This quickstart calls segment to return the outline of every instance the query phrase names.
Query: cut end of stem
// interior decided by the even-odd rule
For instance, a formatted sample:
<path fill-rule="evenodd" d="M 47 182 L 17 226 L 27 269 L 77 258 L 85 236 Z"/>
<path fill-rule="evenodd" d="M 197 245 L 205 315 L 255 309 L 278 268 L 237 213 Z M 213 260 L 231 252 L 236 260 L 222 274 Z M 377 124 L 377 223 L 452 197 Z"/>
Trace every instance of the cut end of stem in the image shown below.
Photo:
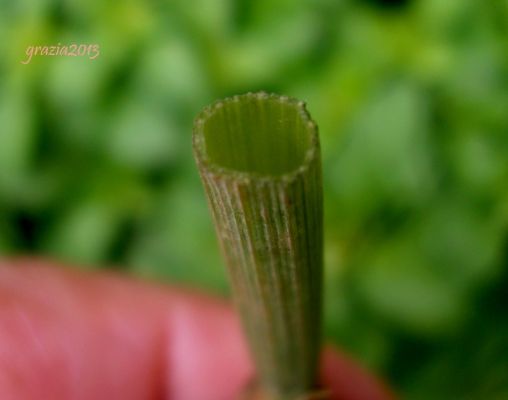
<path fill-rule="evenodd" d="M 289 179 L 312 161 L 318 150 L 318 136 L 316 124 L 312 121 L 305 107 L 305 103 L 293 98 L 260 92 L 235 96 L 221 100 L 204 109 L 196 119 L 194 134 L 194 145 L 197 162 L 206 164 L 208 169 L 218 173 L 250 176 Z"/>

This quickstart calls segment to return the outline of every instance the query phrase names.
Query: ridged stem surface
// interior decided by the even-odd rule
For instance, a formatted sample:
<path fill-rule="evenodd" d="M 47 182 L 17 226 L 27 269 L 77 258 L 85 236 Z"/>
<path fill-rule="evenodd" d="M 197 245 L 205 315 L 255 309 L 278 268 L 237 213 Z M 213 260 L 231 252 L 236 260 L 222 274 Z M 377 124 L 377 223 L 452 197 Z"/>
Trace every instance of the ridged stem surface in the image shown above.
<path fill-rule="evenodd" d="M 206 108 L 196 119 L 193 138 L 195 156 L 213 217 L 218 238 L 228 269 L 234 295 L 257 368 L 261 384 L 270 399 L 293 400 L 312 391 L 316 386 L 316 371 L 320 342 L 322 267 L 322 191 L 320 154 L 317 128 L 307 112 L 304 103 L 288 97 L 258 93 L 244 95 L 226 99 Z"/>

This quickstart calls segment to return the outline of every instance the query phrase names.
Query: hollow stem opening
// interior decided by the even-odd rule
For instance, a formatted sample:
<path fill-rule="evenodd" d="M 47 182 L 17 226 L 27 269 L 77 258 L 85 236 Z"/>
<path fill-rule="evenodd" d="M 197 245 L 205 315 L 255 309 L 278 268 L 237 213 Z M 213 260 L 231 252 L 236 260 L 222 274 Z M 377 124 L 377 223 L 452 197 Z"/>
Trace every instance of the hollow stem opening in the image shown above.
<path fill-rule="evenodd" d="M 200 118 L 200 123 L 197 124 L 201 141 L 201 146 L 198 150 L 207 163 L 222 169 L 231 170 L 236 172 L 275 176 L 288 174 L 296 170 L 305 163 L 307 157 L 313 146 L 314 125 L 310 120 L 303 103 L 285 96 L 269 95 L 265 93 L 248 94 L 237 96 L 223 100 L 206 109 Z"/>

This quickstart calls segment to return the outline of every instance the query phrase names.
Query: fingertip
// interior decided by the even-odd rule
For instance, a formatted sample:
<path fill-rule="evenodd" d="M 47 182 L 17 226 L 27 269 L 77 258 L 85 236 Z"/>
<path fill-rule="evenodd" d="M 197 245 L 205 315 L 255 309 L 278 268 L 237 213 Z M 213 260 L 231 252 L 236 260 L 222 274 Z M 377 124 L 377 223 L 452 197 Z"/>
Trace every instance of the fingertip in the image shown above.
<path fill-rule="evenodd" d="M 33 259 L 0 260 L 0 324 L 5 328 L 0 330 L 0 352 L 5 353 L 0 365 L 9 364 L 0 378 L 0 398 L 35 398 L 38 392 L 45 398 L 59 399 L 70 398 L 77 390 L 82 397 L 98 399 L 113 398 L 131 399 L 138 398 L 160 398 L 222 400 L 231 398 L 250 377 L 253 371 L 239 323 L 230 305 L 225 301 L 188 289 L 149 284 L 112 273 L 84 273 L 49 261 Z M 24 385 L 15 385 L 22 378 Z"/>
<path fill-rule="evenodd" d="M 327 346 L 323 352 L 321 364 L 321 375 L 322 385 L 330 390 L 331 394 L 331 400 L 395 400 L 396 396 L 381 380 L 373 376 L 368 372 L 358 363 L 343 353 L 341 353 L 331 346 Z"/>
<path fill-rule="evenodd" d="M 239 323 L 232 309 L 214 299 L 199 298 L 189 299 L 180 303 L 175 303 L 172 308 L 169 334 L 168 363 L 168 378 L 170 398 L 220 400 L 233 398 L 247 382 L 254 372 L 243 337 Z"/>

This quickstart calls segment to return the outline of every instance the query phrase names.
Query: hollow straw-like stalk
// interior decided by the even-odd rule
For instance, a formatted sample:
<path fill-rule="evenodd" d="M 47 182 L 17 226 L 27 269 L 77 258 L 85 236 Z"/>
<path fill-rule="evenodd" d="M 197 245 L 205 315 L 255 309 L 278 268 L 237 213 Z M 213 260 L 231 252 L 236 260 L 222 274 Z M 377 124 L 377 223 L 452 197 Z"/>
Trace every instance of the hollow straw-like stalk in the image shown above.
<path fill-rule="evenodd" d="M 205 108 L 195 120 L 193 140 L 195 158 L 205 189 L 223 256 L 227 265 L 234 296 L 251 349 L 264 399 L 289 400 L 309 398 L 316 387 L 316 374 L 320 344 L 323 230 L 321 162 L 317 127 L 306 110 L 304 103 L 295 99 L 266 93 L 250 93 L 219 101 Z"/>

